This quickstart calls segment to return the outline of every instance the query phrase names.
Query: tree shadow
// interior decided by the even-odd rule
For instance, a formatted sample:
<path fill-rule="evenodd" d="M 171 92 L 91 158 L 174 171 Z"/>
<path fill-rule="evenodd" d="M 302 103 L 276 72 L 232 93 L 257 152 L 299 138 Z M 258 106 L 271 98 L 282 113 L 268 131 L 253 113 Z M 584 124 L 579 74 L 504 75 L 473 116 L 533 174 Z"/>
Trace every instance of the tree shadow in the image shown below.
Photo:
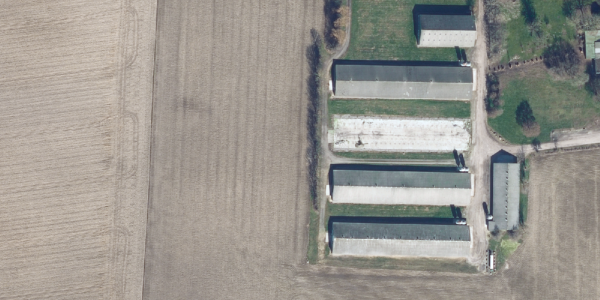
<path fill-rule="evenodd" d="M 456 149 L 454 149 L 453 152 L 453 154 L 457 167 L 460 167 L 460 161 L 458 153 Z"/>
<path fill-rule="evenodd" d="M 463 60 L 462 59 L 461 50 L 458 46 L 455 46 L 455 50 L 458 62 L 459 61 Z"/>
<path fill-rule="evenodd" d="M 454 219 L 455 218 L 461 219 L 463 218 L 462 215 L 461 208 L 454 205 L 450 205 L 451 211 Z"/>
<path fill-rule="evenodd" d="M 482 204 L 484 212 L 486 216 L 490 214 L 488 207 L 486 202 L 483 202 Z"/>

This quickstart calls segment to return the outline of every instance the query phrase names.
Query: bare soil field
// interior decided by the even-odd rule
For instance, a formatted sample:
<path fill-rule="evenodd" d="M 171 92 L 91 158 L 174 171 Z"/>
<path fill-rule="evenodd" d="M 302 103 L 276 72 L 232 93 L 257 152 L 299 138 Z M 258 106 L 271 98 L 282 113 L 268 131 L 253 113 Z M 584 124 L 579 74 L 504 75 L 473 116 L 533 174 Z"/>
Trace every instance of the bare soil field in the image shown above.
<path fill-rule="evenodd" d="M 24 0 L 20 1 L 3 1 L 0 16 L 0 179 L 0 299 L 137 299 L 141 298 L 147 199 L 150 123 L 155 21 L 155 5 L 145 0 L 116 1 L 62 0 L 54 1 Z"/>
<path fill-rule="evenodd" d="M 159 1 L 151 171 L 151 181 L 144 286 L 144 299 L 279 299 L 288 296 L 294 266 L 306 263 L 309 211 L 310 202 L 306 177 L 306 122 L 307 106 L 306 81 L 309 72 L 304 52 L 310 43 L 310 28 L 321 30 L 322 0 L 296 1 L 183 1 Z"/>
<path fill-rule="evenodd" d="M 600 150 L 587 150 L 585 151 L 541 155 L 531 160 L 532 164 L 530 180 L 528 224 L 523 244 L 508 261 L 509 269 L 502 274 L 513 288 L 512 294 L 515 299 L 598 299 L 600 295 L 600 268 L 598 264 L 600 257 L 600 207 L 598 203 L 600 199 Z"/>

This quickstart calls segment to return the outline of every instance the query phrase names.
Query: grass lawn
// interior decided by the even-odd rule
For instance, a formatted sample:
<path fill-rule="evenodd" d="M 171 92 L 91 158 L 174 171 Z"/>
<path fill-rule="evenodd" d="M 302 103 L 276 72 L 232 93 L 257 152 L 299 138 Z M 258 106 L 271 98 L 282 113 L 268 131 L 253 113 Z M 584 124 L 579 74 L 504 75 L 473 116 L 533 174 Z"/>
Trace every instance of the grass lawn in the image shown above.
<path fill-rule="evenodd" d="M 521 193 L 520 196 L 519 211 L 519 215 L 520 223 L 523 224 L 527 221 L 528 200 L 528 194 L 525 194 Z"/>
<path fill-rule="evenodd" d="M 496 270 L 500 270 L 504 264 L 506 260 L 518 247 L 521 243 L 511 240 L 507 234 L 505 234 L 498 240 L 492 238 L 489 242 L 489 248 L 494 251 L 496 251 Z"/>
<path fill-rule="evenodd" d="M 470 0 L 380 0 L 376 1 L 368 0 L 352 0 L 351 35 L 349 46 L 344 59 L 357 60 L 390 60 L 453 61 L 457 60 L 455 48 L 417 48 L 414 30 L 413 11 L 415 4 L 456 5 L 466 5 Z"/>
<path fill-rule="evenodd" d="M 418 258 L 404 258 L 400 259 L 381 257 L 370 258 L 362 257 L 332 257 L 330 256 L 323 261 L 327 265 L 341 267 L 366 268 L 373 269 L 393 269 L 416 270 L 425 271 L 446 272 L 477 273 L 477 269 L 463 260 L 450 260 L 440 259 Z"/>
<path fill-rule="evenodd" d="M 533 0 L 535 11 L 541 28 L 544 33 L 542 40 L 531 35 L 525 22 L 524 18 L 521 14 L 507 22 L 506 26 L 507 34 L 506 46 L 507 54 L 500 60 L 504 63 L 517 57 L 521 60 L 528 59 L 541 55 L 548 42 L 550 42 L 556 37 L 561 37 L 566 40 L 571 41 L 575 39 L 575 25 L 571 22 L 567 22 L 567 18 L 562 13 L 562 8 L 563 0 Z"/>
<path fill-rule="evenodd" d="M 376 205 L 354 204 L 338 204 L 328 203 L 327 210 L 327 216 L 356 216 L 367 217 L 371 216 L 384 217 L 425 217 L 448 218 L 453 218 L 453 214 L 450 206 L 423 206 L 401 205 Z M 466 212 L 464 208 L 459 208 L 462 212 Z"/>
<path fill-rule="evenodd" d="M 309 229 L 309 240 L 307 258 L 310 264 L 315 264 L 318 259 L 318 249 L 319 217 L 318 212 L 311 208 L 310 214 Z"/>
<path fill-rule="evenodd" d="M 384 100 L 375 99 L 371 100 L 328 100 L 328 111 L 330 115 L 337 114 L 383 115 L 394 115 L 415 117 L 436 118 L 470 118 L 470 102 L 456 101 L 409 100 Z"/>
<path fill-rule="evenodd" d="M 454 160 L 453 153 L 393 153 L 371 152 L 334 152 L 335 155 L 342 157 L 352 158 L 359 159 L 415 159 L 438 160 Z"/>
<path fill-rule="evenodd" d="M 488 122 L 491 127 L 510 142 L 517 144 L 529 144 L 533 138 L 525 137 L 520 126 L 516 122 L 516 109 L 521 101 L 528 100 L 537 122 L 540 126 L 540 134 L 537 138 L 542 142 L 550 142 L 550 132 L 555 129 L 584 127 L 600 114 L 600 103 L 595 101 L 589 93 L 582 87 L 574 87 L 571 83 L 564 81 L 555 81 L 547 74 L 533 75 L 529 71 L 523 76 L 500 77 L 500 80 L 509 80 L 502 90 L 501 99 L 504 103 L 502 115 L 495 118 L 489 118 Z"/>
<path fill-rule="evenodd" d="M 408 217 L 453 218 L 452 208 L 449 206 L 425 206 L 403 205 L 379 205 L 357 204 L 336 204 L 328 202 L 327 205 L 325 219 L 325 224 L 329 224 L 329 217 L 334 216 L 361 217 Z M 463 215 L 466 214 L 466 207 L 456 207 L 454 208 L 461 211 Z"/>

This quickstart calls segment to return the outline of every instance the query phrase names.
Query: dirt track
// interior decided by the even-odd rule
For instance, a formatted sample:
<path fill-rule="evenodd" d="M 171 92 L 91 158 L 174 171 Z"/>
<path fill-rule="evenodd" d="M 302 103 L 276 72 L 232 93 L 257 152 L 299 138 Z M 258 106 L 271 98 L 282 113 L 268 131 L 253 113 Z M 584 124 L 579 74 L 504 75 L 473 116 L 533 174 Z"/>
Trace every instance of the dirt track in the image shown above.
<path fill-rule="evenodd" d="M 148 154 L 155 26 L 155 6 L 147 0 L 101 1 L 76 0 L 62 1 L 3 1 L 0 17 L 0 114 L 0 180 L 0 299 L 101 299 L 118 298 L 137 299 L 141 298 L 148 180 Z"/>

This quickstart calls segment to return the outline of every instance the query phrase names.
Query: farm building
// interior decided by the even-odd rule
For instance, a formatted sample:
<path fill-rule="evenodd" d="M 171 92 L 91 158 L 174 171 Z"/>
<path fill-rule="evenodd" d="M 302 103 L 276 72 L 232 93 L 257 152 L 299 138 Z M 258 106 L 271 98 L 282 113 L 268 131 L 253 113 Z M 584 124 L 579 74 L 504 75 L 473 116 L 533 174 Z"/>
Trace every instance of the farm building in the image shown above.
<path fill-rule="evenodd" d="M 448 205 L 463 206 L 469 205 L 472 191 L 472 185 L 471 174 L 455 172 L 389 170 L 374 169 L 364 165 L 354 165 L 354 169 L 337 169 L 333 166 L 331 172 L 330 182 L 332 202 L 336 203 L 404 205 L 425 205 L 444 206 Z"/>
<path fill-rule="evenodd" d="M 336 220 L 330 221 L 329 243 L 331 248 L 331 254 L 335 256 L 401 256 L 424 257 L 465 258 L 470 254 L 471 243 L 470 227 L 463 225 L 429 224 L 404 224 L 393 219 L 383 218 L 373 218 L 369 220 L 348 218 L 344 220 Z"/>
<path fill-rule="evenodd" d="M 333 115 L 333 137 L 332 142 L 334 151 L 366 151 L 389 152 L 440 152 L 465 151 L 469 149 L 470 139 L 470 123 L 468 119 L 426 119 L 403 117 L 379 117 L 348 115 Z"/>
<path fill-rule="evenodd" d="M 335 98 L 362 98 L 385 99 L 422 99 L 445 100 L 470 100 L 472 93 L 475 88 L 474 79 L 474 68 L 446 64 L 442 65 L 427 65 L 412 63 L 404 63 L 381 61 L 364 62 L 360 61 L 336 61 L 332 69 L 332 90 Z"/>
<path fill-rule="evenodd" d="M 491 201 L 493 220 L 488 223 L 488 227 L 490 231 L 497 230 L 513 230 L 518 228 L 519 222 L 520 179 L 520 167 L 515 157 L 505 152 L 492 158 L 492 190 Z"/>
<path fill-rule="evenodd" d="M 474 17 L 470 15 L 432 15 L 420 14 L 417 19 L 417 42 L 419 47 L 458 47 L 467 48 L 474 47 L 477 35 Z"/>

